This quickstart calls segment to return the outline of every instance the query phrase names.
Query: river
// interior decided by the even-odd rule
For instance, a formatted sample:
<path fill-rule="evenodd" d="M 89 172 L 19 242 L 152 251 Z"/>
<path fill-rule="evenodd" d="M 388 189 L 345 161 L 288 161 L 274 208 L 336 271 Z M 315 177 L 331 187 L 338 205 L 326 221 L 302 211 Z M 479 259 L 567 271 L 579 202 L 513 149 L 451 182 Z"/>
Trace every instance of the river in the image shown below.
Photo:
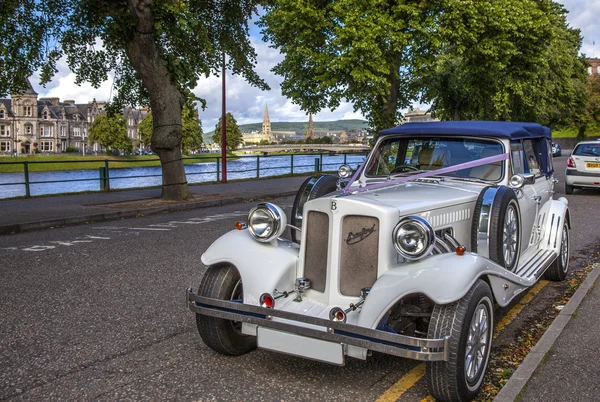
<path fill-rule="evenodd" d="M 100 191 L 99 170 L 68 170 L 64 171 L 29 172 L 30 192 L 31 196 L 90 191 Z M 291 156 L 241 157 L 227 162 L 228 180 L 251 178 L 257 178 L 257 160 L 260 170 L 260 177 L 267 177 L 278 176 L 291 173 Z M 111 189 L 119 189 L 158 186 L 162 183 L 161 167 L 133 167 L 131 168 L 110 168 L 109 173 Z M 10 184 L 24 182 L 24 177 L 22 173 L 0 173 L 0 199 L 22 196 L 26 195 L 24 184 Z M 216 162 L 185 165 L 188 183 L 197 183 L 217 181 L 217 166 Z M 293 160 L 294 165 L 293 174 L 315 172 L 315 159 L 320 159 L 319 155 L 294 155 Z M 330 156 L 322 155 L 322 169 L 328 171 L 335 171 L 344 161 L 344 155 Z M 354 170 L 364 159 L 365 155 L 346 155 L 346 161 Z"/>

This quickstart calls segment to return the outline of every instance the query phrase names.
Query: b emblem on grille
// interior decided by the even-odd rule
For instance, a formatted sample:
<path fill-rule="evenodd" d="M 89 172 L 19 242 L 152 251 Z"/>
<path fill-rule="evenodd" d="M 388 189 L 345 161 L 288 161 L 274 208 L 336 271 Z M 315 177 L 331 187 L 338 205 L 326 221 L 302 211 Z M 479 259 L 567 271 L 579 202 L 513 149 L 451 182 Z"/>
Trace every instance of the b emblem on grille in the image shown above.
<path fill-rule="evenodd" d="M 376 231 L 376 226 L 375 224 L 370 228 L 362 228 L 362 230 L 361 231 L 356 233 L 350 232 L 348 234 L 346 241 L 347 244 L 350 245 L 358 243 L 366 238 Z"/>

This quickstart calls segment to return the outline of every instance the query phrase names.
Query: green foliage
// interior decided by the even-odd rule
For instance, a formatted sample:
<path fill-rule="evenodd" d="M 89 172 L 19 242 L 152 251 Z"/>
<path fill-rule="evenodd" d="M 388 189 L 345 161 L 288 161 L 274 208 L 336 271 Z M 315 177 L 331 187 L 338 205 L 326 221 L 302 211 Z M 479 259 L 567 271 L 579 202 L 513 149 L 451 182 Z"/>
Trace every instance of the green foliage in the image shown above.
<path fill-rule="evenodd" d="M 367 117 L 371 126 L 377 129 L 393 126 L 399 117 L 398 109 L 408 107 L 419 91 L 414 79 L 433 58 L 431 48 L 435 39 L 431 30 L 435 14 L 431 11 L 437 2 L 391 2 L 380 0 L 357 2 L 353 0 L 331 0 L 313 1 L 279 0 L 260 21 L 266 38 L 285 55 L 284 60 L 275 67 L 274 71 L 283 77 L 282 93 L 300 105 L 304 111 L 315 113 L 324 108 L 336 109 L 342 101 L 349 101 Z"/>
<path fill-rule="evenodd" d="M 182 113 L 182 128 L 183 134 L 181 146 L 184 151 L 196 150 L 200 148 L 203 142 L 203 134 L 201 122 L 198 115 L 198 111 L 194 104 L 184 106 Z"/>
<path fill-rule="evenodd" d="M 199 76 L 221 73 L 223 51 L 228 55 L 227 67 L 236 74 L 240 74 L 250 83 L 262 88 L 269 87 L 253 70 L 257 55 L 248 38 L 248 21 L 265 1 L 259 0 L 241 0 L 214 4 L 189 0 L 144 2 L 135 7 L 135 1 L 65 0 L 40 1 L 28 0 L 4 0 L 0 9 L 0 57 L 2 64 L 0 71 L 0 95 L 4 96 L 12 91 L 25 88 L 24 79 L 41 67 L 41 83 L 49 82 L 57 70 L 56 63 L 65 54 L 70 68 L 77 75 L 77 83 L 88 81 L 96 88 L 109 78 L 108 72 L 116 72 L 115 85 L 118 94 L 114 101 L 118 111 L 124 105 L 149 104 L 151 94 L 140 79 L 140 73 L 131 62 L 133 41 L 140 24 L 146 24 L 146 34 L 151 36 L 162 57 L 161 63 L 167 66 L 170 80 L 186 97 L 191 96 L 189 89 L 196 87 Z"/>
<path fill-rule="evenodd" d="M 592 135 L 600 135 L 600 74 L 594 76 L 590 78 L 588 89 L 588 97 L 587 114 L 589 123 L 588 124 L 589 126 L 588 131 L 592 131 L 595 133 Z"/>
<path fill-rule="evenodd" d="M 65 153 L 77 153 L 79 152 L 78 148 L 71 147 L 67 147 L 65 151 Z"/>
<path fill-rule="evenodd" d="M 92 124 L 89 135 L 90 144 L 96 142 L 109 150 L 122 150 L 130 153 L 133 149 L 133 141 L 127 136 L 126 120 L 122 115 L 118 115 L 111 117 L 106 114 L 99 114 Z"/>
<path fill-rule="evenodd" d="M 335 108 L 344 100 L 351 102 L 366 116 L 375 130 L 395 125 L 399 117 L 398 111 L 416 101 L 432 102 L 434 112 L 443 119 L 478 119 L 535 121 L 552 126 L 584 120 L 586 74 L 584 59 L 578 55 L 581 39 L 579 31 L 568 27 L 563 6 L 551 0 L 505 0 L 501 1 L 477 0 L 454 0 L 389 2 L 382 0 L 359 2 L 352 0 L 279 0 L 261 20 L 265 35 L 286 57 L 273 70 L 283 77 L 282 92 L 308 112 L 315 113 L 324 108 Z"/>
<path fill-rule="evenodd" d="M 227 151 L 232 152 L 242 143 L 242 135 L 236 121 L 233 117 L 231 113 L 226 113 L 226 143 Z M 214 133 L 212 139 L 217 144 L 221 144 L 222 128 L 222 118 L 221 117 L 216 125 Z"/>
<path fill-rule="evenodd" d="M 304 143 L 309 144 L 332 144 L 333 142 L 332 138 L 328 136 L 324 136 L 322 137 L 310 138 L 306 138 L 304 142 Z"/>
<path fill-rule="evenodd" d="M 144 117 L 138 125 L 138 135 L 141 140 L 142 144 L 140 144 L 140 147 L 147 147 L 151 146 L 151 140 L 153 132 L 153 123 L 152 112 L 148 112 Z"/>
<path fill-rule="evenodd" d="M 581 119 L 585 102 L 585 88 L 586 77 L 583 59 L 578 56 L 581 40 L 579 31 L 568 27 L 565 10 L 560 4 L 547 0 L 508 0 L 497 2 L 478 0 L 467 3 L 457 0 L 447 0 L 444 13 L 440 19 L 440 37 L 443 44 L 433 69 L 423 77 L 424 101 L 432 101 L 434 114 L 441 119 L 468 119 L 522 121 L 533 121 L 552 126 Z"/>

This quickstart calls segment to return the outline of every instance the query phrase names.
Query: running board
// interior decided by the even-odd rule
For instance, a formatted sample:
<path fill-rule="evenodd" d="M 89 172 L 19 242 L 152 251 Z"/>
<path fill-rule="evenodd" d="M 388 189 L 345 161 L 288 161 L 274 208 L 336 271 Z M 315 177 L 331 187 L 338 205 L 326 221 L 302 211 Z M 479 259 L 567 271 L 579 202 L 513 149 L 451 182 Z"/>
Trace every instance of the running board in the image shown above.
<path fill-rule="evenodd" d="M 537 281 L 550 265 L 554 262 L 557 257 L 557 253 L 555 251 L 546 249 L 540 249 L 531 256 L 527 261 L 520 263 L 515 274 L 522 278 Z"/>

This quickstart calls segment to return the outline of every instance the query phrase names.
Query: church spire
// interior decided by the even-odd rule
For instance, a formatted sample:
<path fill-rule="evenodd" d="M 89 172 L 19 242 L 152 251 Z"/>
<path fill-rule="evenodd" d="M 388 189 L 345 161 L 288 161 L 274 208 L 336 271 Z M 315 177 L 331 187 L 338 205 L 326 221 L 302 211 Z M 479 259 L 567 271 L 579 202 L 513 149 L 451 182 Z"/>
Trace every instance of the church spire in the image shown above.
<path fill-rule="evenodd" d="M 262 134 L 266 136 L 269 140 L 270 141 L 272 140 L 271 125 L 268 113 L 268 107 L 269 106 L 265 105 L 265 109 L 263 122 L 262 127 Z"/>
<path fill-rule="evenodd" d="M 309 113 L 309 118 L 306 136 L 308 138 L 314 138 L 315 136 L 314 129 L 314 125 L 312 117 L 312 113 Z"/>

